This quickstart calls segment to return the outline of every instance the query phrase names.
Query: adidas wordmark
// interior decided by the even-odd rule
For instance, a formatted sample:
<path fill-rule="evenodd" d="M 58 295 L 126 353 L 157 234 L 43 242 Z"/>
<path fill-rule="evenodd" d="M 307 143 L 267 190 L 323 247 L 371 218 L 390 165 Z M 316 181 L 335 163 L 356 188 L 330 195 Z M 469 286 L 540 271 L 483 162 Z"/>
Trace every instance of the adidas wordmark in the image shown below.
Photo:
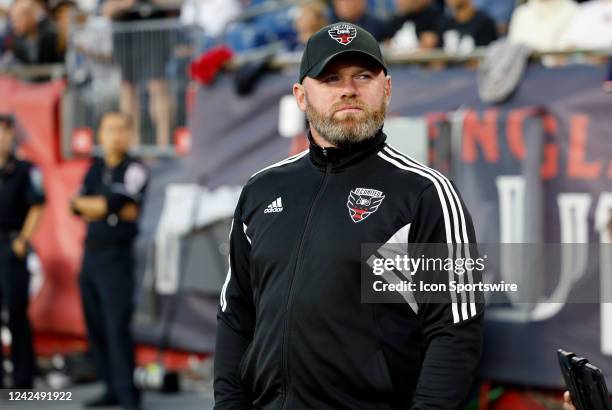
<path fill-rule="evenodd" d="M 279 197 L 271 203 L 267 207 L 264 211 L 264 213 L 272 213 L 283 212 L 282 199 L 283 198 Z"/>

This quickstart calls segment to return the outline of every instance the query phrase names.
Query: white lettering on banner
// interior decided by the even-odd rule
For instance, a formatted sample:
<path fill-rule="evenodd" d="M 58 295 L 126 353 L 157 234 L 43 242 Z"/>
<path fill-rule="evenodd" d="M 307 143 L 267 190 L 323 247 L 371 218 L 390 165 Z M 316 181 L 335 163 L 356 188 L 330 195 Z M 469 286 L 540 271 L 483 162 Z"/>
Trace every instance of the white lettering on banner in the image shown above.
<path fill-rule="evenodd" d="M 561 236 L 560 243 L 567 244 L 562 247 L 560 279 L 557 286 L 548 300 L 566 300 L 573 286 L 585 273 L 588 255 L 588 247 L 580 244 L 588 244 L 588 213 L 592 200 L 591 195 L 587 193 L 560 193 L 557 199 L 560 219 Z M 534 321 L 543 321 L 554 317 L 566 304 L 562 302 L 541 302 L 531 311 L 531 316 Z"/>
<path fill-rule="evenodd" d="M 500 239 L 501 243 L 524 243 L 524 229 L 525 211 L 524 207 L 525 201 L 525 178 L 522 176 L 501 176 L 496 179 L 496 184 L 498 189 L 500 212 Z M 517 283 L 522 291 L 507 295 L 512 301 L 517 302 L 521 300 L 525 300 L 524 290 L 533 288 L 529 285 L 531 277 L 524 277 L 529 274 L 523 269 L 517 269 L 517 261 L 523 261 L 522 251 L 522 247 L 518 246 L 501 247 L 500 273 L 503 280 L 509 283 Z"/>
<path fill-rule="evenodd" d="M 515 322 L 544 321 L 554 317 L 564 306 L 572 287 L 585 273 L 588 260 L 588 247 L 583 245 L 588 243 L 589 225 L 589 215 L 594 199 L 590 193 L 560 193 L 557 199 L 562 243 L 561 270 L 559 282 L 551 296 L 530 307 L 526 303 L 507 309 L 497 309 L 490 312 L 488 316 L 500 321 Z M 612 293 L 612 249 L 609 245 L 612 241 L 612 192 L 603 192 L 598 199 L 595 211 L 595 230 L 600 234 L 600 262 L 601 352 L 606 355 L 612 355 L 612 302 L 606 302 Z M 497 178 L 500 213 L 500 239 L 502 243 L 524 243 L 523 226 L 513 221 L 524 221 L 525 183 L 523 176 L 502 176 Z M 500 269 L 502 277 L 508 281 L 517 269 L 516 263 L 520 247 L 502 248 Z M 509 299 L 517 295 L 508 294 Z"/>
<path fill-rule="evenodd" d="M 601 285 L 600 290 L 600 294 L 609 297 L 612 293 L 612 246 L 608 245 L 612 243 L 612 192 L 602 193 L 595 212 L 595 224 L 600 236 L 600 281 Z M 601 314 L 600 318 L 601 328 L 601 349 L 603 354 L 612 356 L 612 303 L 604 301 L 601 305 Z"/>

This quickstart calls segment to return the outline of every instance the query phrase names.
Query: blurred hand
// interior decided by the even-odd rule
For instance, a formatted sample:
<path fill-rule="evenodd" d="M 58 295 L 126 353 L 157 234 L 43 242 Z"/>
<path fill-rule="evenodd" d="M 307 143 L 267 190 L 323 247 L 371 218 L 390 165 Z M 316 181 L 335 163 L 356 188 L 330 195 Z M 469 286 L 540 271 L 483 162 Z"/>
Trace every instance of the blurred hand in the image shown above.
<path fill-rule="evenodd" d="M 20 237 L 17 238 L 12 241 L 12 249 L 13 253 L 18 257 L 16 258 L 22 259 L 25 257 L 27 250 L 27 241 Z"/>
<path fill-rule="evenodd" d="M 571 398 L 569 391 L 567 391 L 564 393 L 563 400 L 564 398 L 563 410 L 577 410 L 572 401 Z"/>
<path fill-rule="evenodd" d="M 79 215 L 79 212 L 77 206 L 77 201 L 79 197 L 75 197 L 71 199 L 69 205 L 69 209 L 73 214 L 78 215 Z"/>
<path fill-rule="evenodd" d="M 137 205 L 132 203 L 127 203 L 120 209 L 119 214 L 119 218 L 124 221 L 131 222 L 136 222 L 138 219 L 139 213 L 139 209 Z"/>

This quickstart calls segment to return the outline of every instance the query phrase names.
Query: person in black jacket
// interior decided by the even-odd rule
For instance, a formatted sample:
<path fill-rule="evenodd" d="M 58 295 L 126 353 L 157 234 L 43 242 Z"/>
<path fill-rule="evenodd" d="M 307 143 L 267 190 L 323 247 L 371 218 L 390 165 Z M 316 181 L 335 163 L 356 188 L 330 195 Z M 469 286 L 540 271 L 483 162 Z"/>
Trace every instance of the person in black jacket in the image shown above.
<path fill-rule="evenodd" d="M 391 96 L 391 83 L 376 40 L 367 31 L 349 23 L 338 23 L 319 30 L 308 42 L 301 61 L 299 82 L 293 85 L 294 97 L 309 120 L 310 149 L 270 166 L 253 175 L 243 189 L 235 213 L 230 235 L 230 268 L 221 291 L 215 357 L 215 409 L 458 409 L 468 393 L 481 355 L 484 305 L 470 293 L 451 295 L 438 303 L 362 303 L 362 245 L 369 243 L 442 243 L 444 247 L 476 242 L 471 219 L 453 184 L 439 172 L 420 164 L 388 145 L 382 127 Z"/>
<path fill-rule="evenodd" d="M 451 15 L 440 19 L 438 25 L 438 33 L 440 40 L 445 52 L 452 54 L 469 54 L 477 47 L 487 46 L 498 38 L 497 28 L 493 19 L 482 11 L 476 8 L 471 0 L 445 0 Z"/>
<path fill-rule="evenodd" d="M 85 407 L 96 407 L 120 404 L 125 409 L 136 409 L 140 407 L 140 395 L 133 384 L 134 359 L 130 326 L 133 309 L 134 285 L 132 248 L 137 232 L 137 223 L 148 179 L 148 171 L 144 165 L 127 154 L 130 141 L 132 124 L 130 118 L 124 114 L 110 111 L 104 115 L 101 121 L 99 135 L 104 157 L 95 159 L 85 176 L 79 195 L 71 201 L 71 208 L 74 213 L 81 216 L 87 223 L 87 232 L 85 240 L 85 248 L 79 281 L 89 343 L 99 377 L 105 384 L 106 390 L 102 396 L 86 403 Z"/>
<path fill-rule="evenodd" d="M 443 16 L 443 9 L 439 7 L 433 0 L 395 0 L 396 9 L 396 13 L 385 22 L 384 40 L 393 39 L 391 43 L 394 48 L 400 50 L 408 51 L 419 48 L 424 49 L 429 49 L 437 47 L 439 43 L 436 32 L 440 20 Z"/>
<path fill-rule="evenodd" d="M 13 117 L 2 115 L 0 119 L 0 311 L 4 306 L 8 312 L 8 327 L 12 335 L 11 354 L 13 369 L 13 377 L 12 389 L 32 389 L 35 370 L 35 365 L 31 326 L 28 315 L 30 273 L 27 268 L 26 261 L 30 240 L 41 218 L 45 201 L 41 171 L 30 162 L 18 159 L 14 152 L 15 142 L 15 129 Z M 4 383 L 4 368 L 0 365 L 0 388 L 9 388 Z M 0 347 L 0 364 L 3 363 L 3 349 Z"/>

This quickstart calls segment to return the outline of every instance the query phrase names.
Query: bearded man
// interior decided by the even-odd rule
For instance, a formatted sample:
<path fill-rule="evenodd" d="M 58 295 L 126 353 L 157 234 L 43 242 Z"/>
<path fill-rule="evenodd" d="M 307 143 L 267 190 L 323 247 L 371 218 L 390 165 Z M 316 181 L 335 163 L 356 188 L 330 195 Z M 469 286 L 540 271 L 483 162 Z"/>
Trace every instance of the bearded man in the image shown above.
<path fill-rule="evenodd" d="M 460 294 L 439 303 L 363 303 L 361 246 L 368 243 L 453 244 L 475 242 L 471 219 L 452 183 L 440 173 L 413 160 L 388 145 L 382 127 L 391 96 L 391 82 L 377 42 L 370 33 L 351 23 L 339 23 L 325 27 L 310 38 L 302 58 L 299 81 L 292 87 L 297 104 L 309 119 L 309 150 L 272 165 L 253 175 L 245 186 L 236 209 L 230 235 L 230 267 L 221 293 L 215 359 L 215 409 L 458 409 L 467 395 L 481 354 L 483 305 L 470 294 Z"/>

